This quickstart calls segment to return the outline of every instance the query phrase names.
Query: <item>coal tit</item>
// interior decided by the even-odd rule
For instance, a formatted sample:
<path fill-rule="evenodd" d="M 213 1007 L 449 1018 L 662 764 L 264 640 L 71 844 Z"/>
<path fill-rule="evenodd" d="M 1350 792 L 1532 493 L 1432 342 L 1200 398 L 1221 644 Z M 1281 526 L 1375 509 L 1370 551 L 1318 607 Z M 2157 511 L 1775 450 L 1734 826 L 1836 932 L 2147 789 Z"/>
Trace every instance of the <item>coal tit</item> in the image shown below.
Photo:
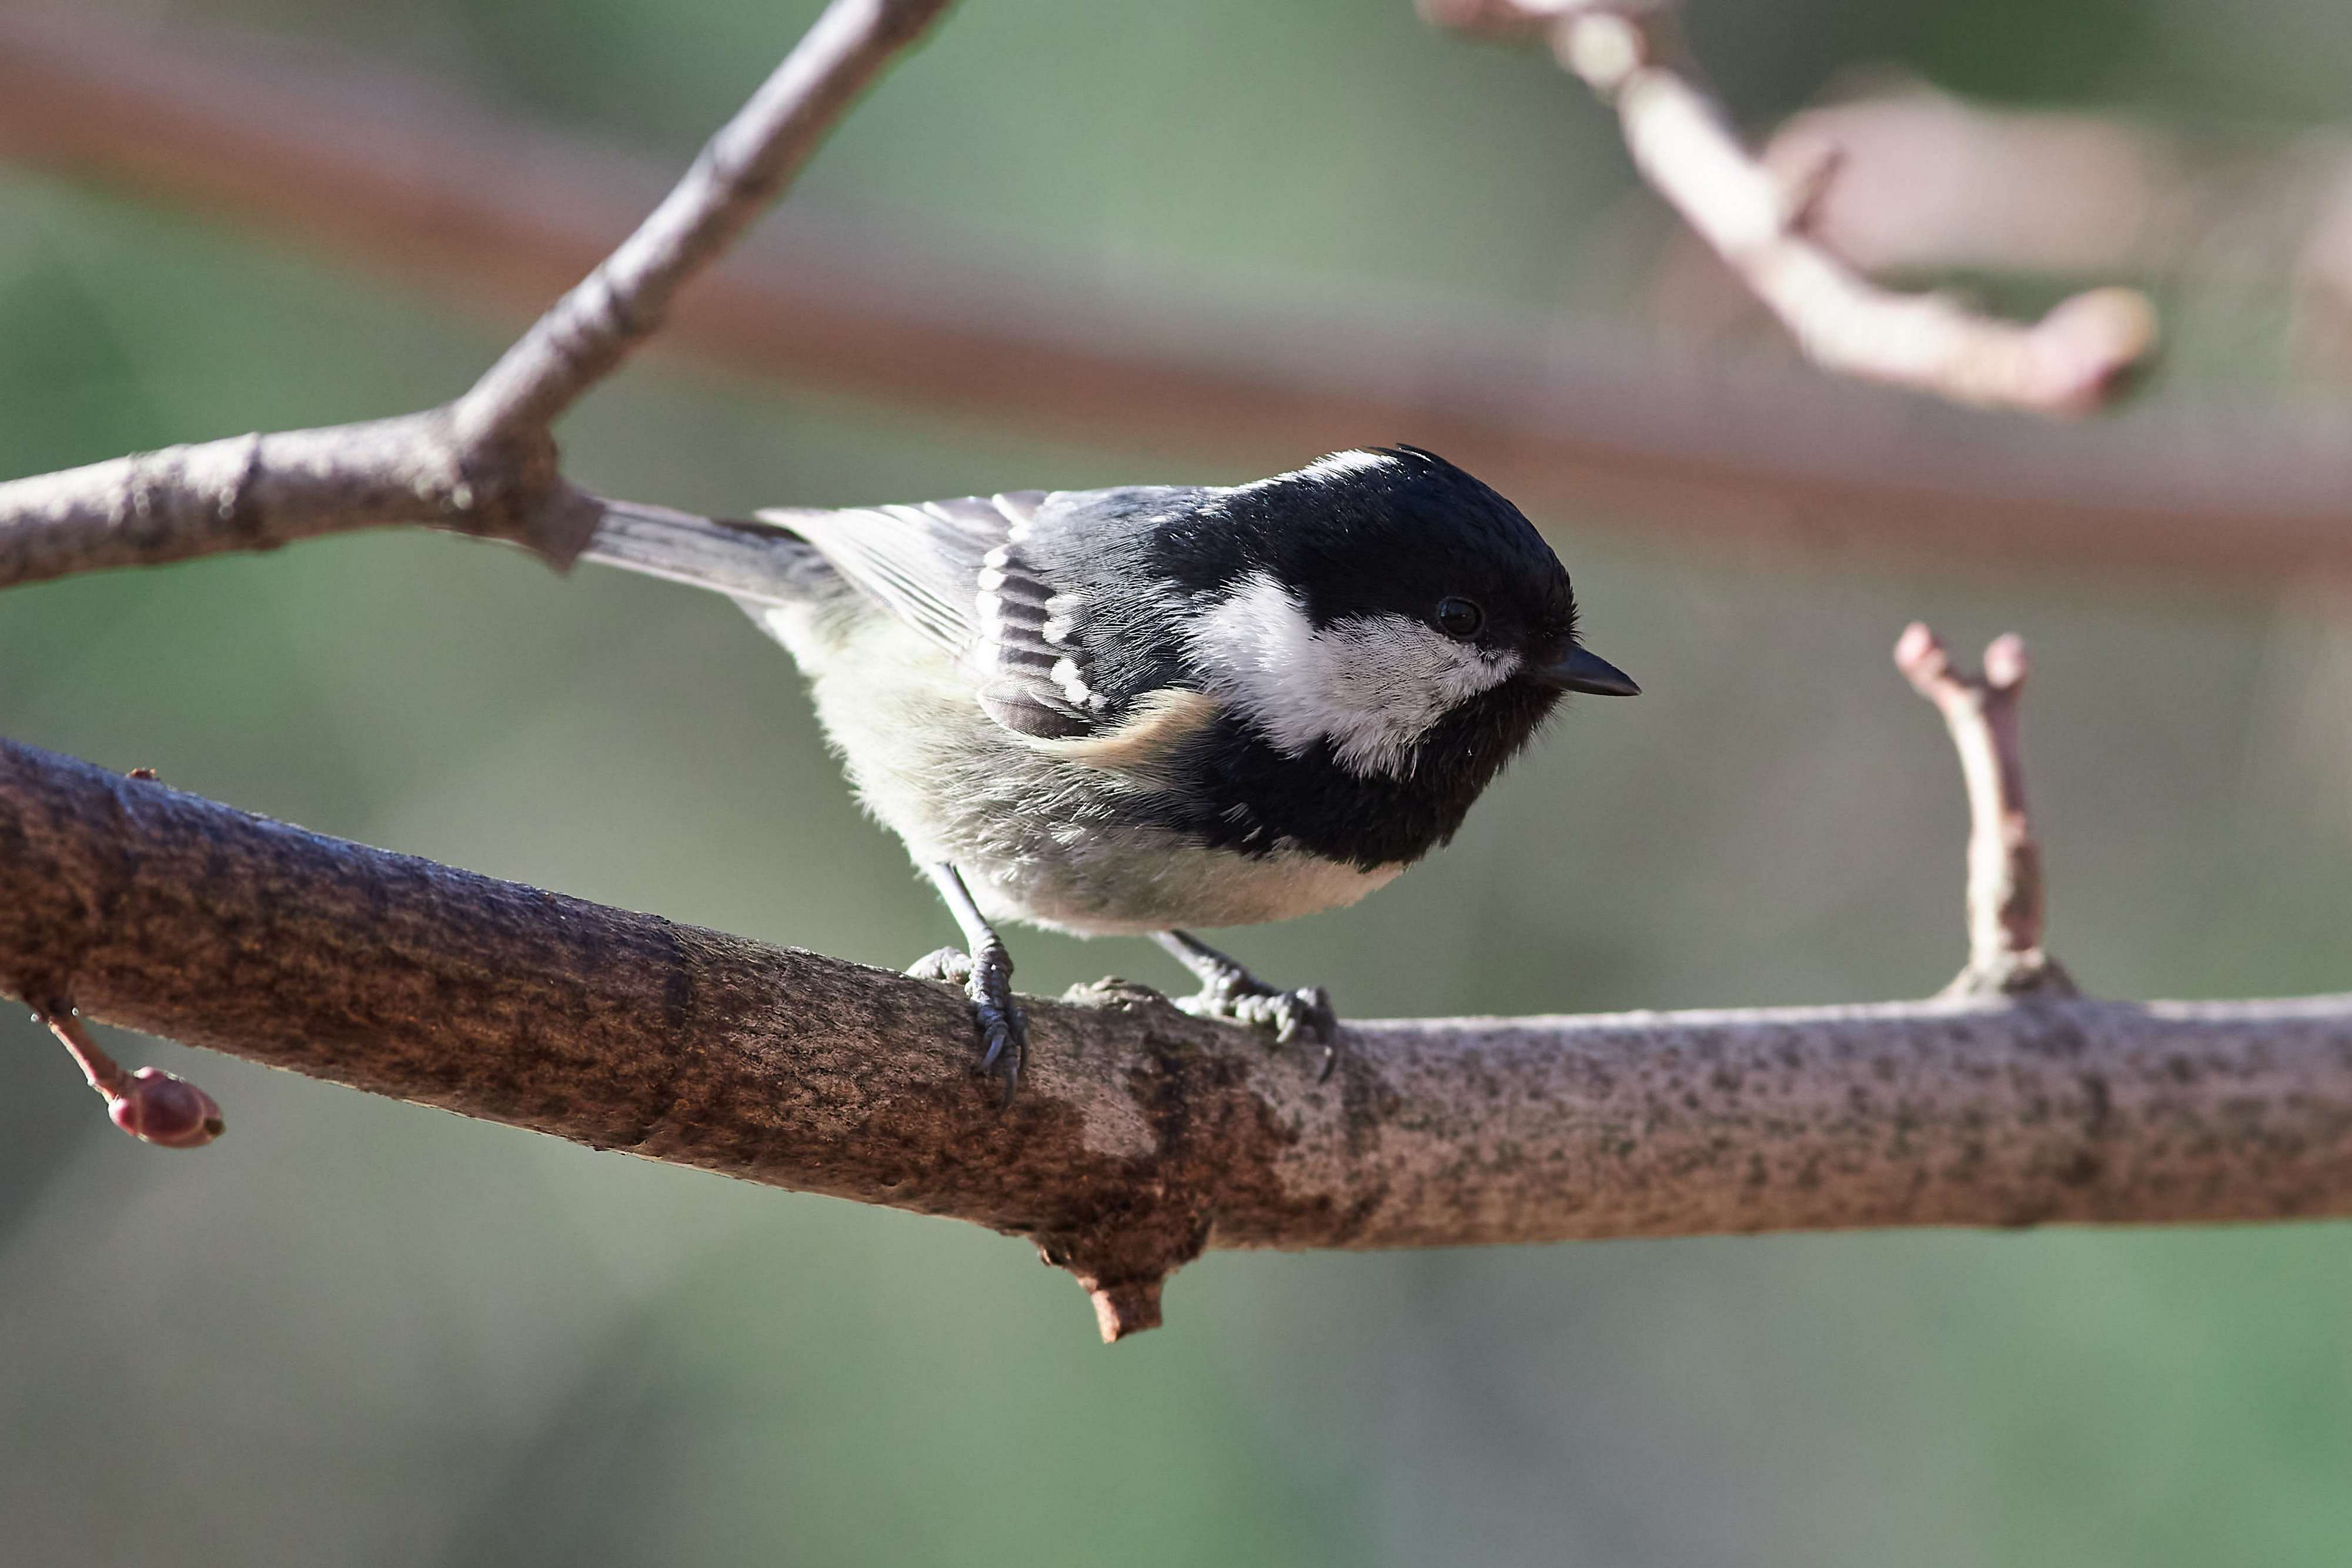
<path fill-rule="evenodd" d="M 987 1066 L 1003 1060 L 1010 1091 L 1024 1040 L 997 920 L 1013 920 L 1083 935 L 1151 935 L 1203 982 L 1188 1009 L 1323 1040 L 1328 1053 L 1335 1024 L 1323 992 L 1268 988 L 1184 928 L 1265 923 L 1354 903 L 1452 836 L 1480 793 L 1549 716 L 1563 691 L 1634 695 L 1633 681 L 1578 644 L 1570 580 L 1552 550 L 1508 500 L 1435 455 L 1402 446 L 1334 454 L 1297 471 L 1240 486 L 1140 486 L 1072 492 L 1024 491 L 909 506 L 760 512 L 758 523 L 722 523 L 630 506 L 608 513 L 587 558 L 727 591 L 793 653 L 812 683 L 817 710 L 867 810 L 900 836 L 955 915 L 968 946 L 927 958 L 917 971 L 962 981 L 975 1007 Z"/>

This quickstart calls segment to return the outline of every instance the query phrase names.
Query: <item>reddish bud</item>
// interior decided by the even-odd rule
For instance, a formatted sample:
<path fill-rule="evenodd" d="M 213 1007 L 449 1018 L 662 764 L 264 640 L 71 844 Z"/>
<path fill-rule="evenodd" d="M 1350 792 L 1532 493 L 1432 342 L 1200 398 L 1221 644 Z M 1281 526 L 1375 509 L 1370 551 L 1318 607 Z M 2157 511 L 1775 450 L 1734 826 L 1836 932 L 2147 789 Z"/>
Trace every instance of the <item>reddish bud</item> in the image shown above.
<path fill-rule="evenodd" d="M 115 1124 L 137 1139 L 165 1147 L 192 1148 L 206 1145 L 221 1134 L 226 1125 L 217 1104 L 204 1091 L 177 1076 L 149 1065 L 131 1073 L 121 1092 L 109 1097 L 109 1113 Z"/>

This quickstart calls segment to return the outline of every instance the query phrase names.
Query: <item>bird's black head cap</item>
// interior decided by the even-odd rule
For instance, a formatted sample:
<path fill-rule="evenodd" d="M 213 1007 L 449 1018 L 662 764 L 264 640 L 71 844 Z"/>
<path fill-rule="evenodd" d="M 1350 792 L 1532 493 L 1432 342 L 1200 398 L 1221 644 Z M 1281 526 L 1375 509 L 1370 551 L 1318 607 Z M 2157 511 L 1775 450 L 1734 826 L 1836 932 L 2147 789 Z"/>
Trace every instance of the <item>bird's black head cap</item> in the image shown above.
<path fill-rule="evenodd" d="M 1572 638 L 1576 612 L 1570 579 L 1554 552 L 1515 505 L 1467 472 L 1427 450 L 1402 445 L 1337 453 L 1301 469 L 1221 493 L 1216 503 L 1162 524 L 1156 539 L 1156 570 L 1198 594 L 1220 595 L 1251 574 L 1266 573 L 1298 593 L 1309 618 L 1319 626 L 1372 614 L 1394 613 L 1435 622 L 1445 600 L 1464 600 L 1475 609 L 1478 625 L 1468 640 L 1496 650 L 1546 651 Z"/>

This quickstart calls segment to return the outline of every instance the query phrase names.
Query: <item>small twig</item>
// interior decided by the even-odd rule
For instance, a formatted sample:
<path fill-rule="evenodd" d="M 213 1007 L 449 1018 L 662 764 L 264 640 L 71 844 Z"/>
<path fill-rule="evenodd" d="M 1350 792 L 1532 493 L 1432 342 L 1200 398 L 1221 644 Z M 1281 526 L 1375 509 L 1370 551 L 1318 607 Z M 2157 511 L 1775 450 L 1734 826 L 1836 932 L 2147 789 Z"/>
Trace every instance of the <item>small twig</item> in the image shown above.
<path fill-rule="evenodd" d="M 214 1141 L 226 1128 L 218 1104 L 202 1089 L 178 1076 L 150 1065 L 127 1072 L 93 1040 L 71 1005 L 59 1002 L 34 1014 L 35 1019 L 46 1024 L 80 1066 L 90 1087 L 108 1102 L 110 1117 L 122 1131 L 142 1141 L 170 1148 L 195 1148 Z"/>
<path fill-rule="evenodd" d="M 1663 0 L 1421 0 L 1423 16 L 1445 25 L 1484 32 L 1541 33 L 1562 65 L 1618 110 L 1630 153 L 1643 175 L 1787 327 L 1806 356 L 1824 369 L 1971 402 L 2061 415 L 2099 407 L 2156 346 L 2157 329 L 2153 306 L 2137 291 L 2109 287 L 2074 295 L 2031 327 L 1984 316 L 1942 296 L 1894 293 L 1871 283 L 1809 235 L 1806 215 L 1823 202 L 1828 171 L 1815 167 L 1791 190 L 1747 148 L 1675 46 L 1673 6 Z"/>
<path fill-rule="evenodd" d="M 1924 623 L 1913 622 L 1894 649 L 1895 664 L 1916 690 L 1937 706 L 1961 759 L 1971 818 L 1967 900 L 1970 953 L 1969 964 L 1945 994 L 1958 997 L 2038 993 L 2073 995 L 2075 989 L 2064 970 L 2042 949 L 2042 873 L 2026 801 L 2018 717 L 2018 699 L 2029 668 L 2023 642 L 2013 634 L 2001 635 L 1988 646 L 1981 677 L 1959 671 L 1938 639 Z"/>
<path fill-rule="evenodd" d="M 731 245 L 791 181 L 852 101 L 891 58 L 915 42 L 944 8 L 948 0 L 835 0 L 733 119 L 710 139 L 684 177 L 625 241 L 543 316 L 459 401 L 454 411 L 461 438 L 472 440 L 511 432 L 542 430 L 660 326 L 678 291 Z"/>
<path fill-rule="evenodd" d="M 551 423 L 656 328 L 683 286 L 709 267 L 788 182 L 849 102 L 943 10 L 949 0 L 835 0 L 739 115 L 714 137 L 685 177 L 625 243 L 544 314 L 463 396 L 444 406 L 365 423 L 245 436 L 145 454 L 0 484 L 0 586 L 100 568 L 157 563 L 226 550 L 265 549 L 320 534 L 403 523 L 435 526 L 522 544 L 558 567 L 568 567 L 588 542 L 604 507 L 562 476 Z"/>

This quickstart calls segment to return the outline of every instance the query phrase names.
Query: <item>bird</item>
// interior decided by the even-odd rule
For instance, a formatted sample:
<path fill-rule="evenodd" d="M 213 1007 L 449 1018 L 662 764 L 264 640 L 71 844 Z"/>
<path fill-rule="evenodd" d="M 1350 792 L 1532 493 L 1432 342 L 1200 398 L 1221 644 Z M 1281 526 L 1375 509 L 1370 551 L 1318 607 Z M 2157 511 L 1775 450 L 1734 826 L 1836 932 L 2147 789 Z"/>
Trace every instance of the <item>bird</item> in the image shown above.
<path fill-rule="evenodd" d="M 958 924 L 965 945 L 929 955 L 909 972 L 961 984 L 972 1007 L 982 1071 L 1001 1071 L 1009 1100 L 1027 1048 L 1000 922 L 1091 936 L 1150 936 L 1195 976 L 1202 990 L 1178 1006 L 1323 1046 L 1323 1074 L 1337 1057 L 1337 1018 L 1324 989 L 1267 985 L 1191 931 L 1276 921 L 1354 904 L 1451 839 L 1475 801 L 1570 693 L 1638 695 L 1635 681 L 1581 644 L 1570 577 L 1536 528 L 1496 490 L 1430 451 L 1402 444 L 1341 451 L 1253 484 L 1006 492 L 919 504 L 759 510 L 751 520 L 718 520 L 621 501 L 606 507 L 583 559 L 728 593 L 800 664 L 824 727 L 866 810 L 900 838 Z"/>

